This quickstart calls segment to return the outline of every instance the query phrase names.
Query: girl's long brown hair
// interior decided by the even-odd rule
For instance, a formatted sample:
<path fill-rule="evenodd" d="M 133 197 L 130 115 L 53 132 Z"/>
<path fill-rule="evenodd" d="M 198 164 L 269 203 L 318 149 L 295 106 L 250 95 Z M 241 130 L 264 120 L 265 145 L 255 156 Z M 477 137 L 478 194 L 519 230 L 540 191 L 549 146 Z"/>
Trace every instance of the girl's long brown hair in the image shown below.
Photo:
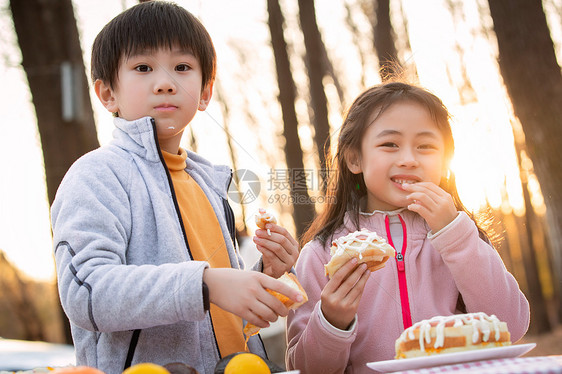
<path fill-rule="evenodd" d="M 333 159 L 328 158 L 328 182 L 323 210 L 311 224 L 301 238 L 302 245 L 314 239 L 320 240 L 325 245 L 326 241 L 331 241 L 333 233 L 343 224 L 345 215 L 348 210 L 353 223 L 359 230 L 360 202 L 367 192 L 362 173 L 354 174 L 347 168 L 346 157 L 353 151 L 360 151 L 363 137 L 367 128 L 387 109 L 393 104 L 406 101 L 418 103 L 427 109 L 443 136 L 445 147 L 445 158 L 447 174 L 442 178 L 440 186 L 452 196 L 457 210 L 466 212 L 474 220 L 473 214 L 465 208 L 458 195 L 454 175 L 450 169 L 450 162 L 454 154 L 454 142 L 449 121 L 450 116 L 448 111 L 440 99 L 429 91 L 420 87 L 400 82 L 392 82 L 371 87 L 365 91 L 352 103 L 345 117 L 338 139 L 337 149 Z M 489 242 L 486 232 L 477 224 L 480 237 Z M 376 117 L 372 119 L 374 111 L 378 112 Z"/>

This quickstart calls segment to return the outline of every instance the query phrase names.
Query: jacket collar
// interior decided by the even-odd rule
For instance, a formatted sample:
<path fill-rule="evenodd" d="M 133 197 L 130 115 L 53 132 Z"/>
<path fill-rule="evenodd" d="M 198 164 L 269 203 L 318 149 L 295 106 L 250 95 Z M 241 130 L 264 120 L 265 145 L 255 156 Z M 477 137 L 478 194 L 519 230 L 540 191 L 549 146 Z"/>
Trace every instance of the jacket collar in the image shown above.
<path fill-rule="evenodd" d="M 161 162 L 154 125 L 151 117 L 145 117 L 132 121 L 128 121 L 122 118 L 116 117 L 114 120 L 115 129 L 113 133 L 113 144 L 114 144 L 150 162 L 157 163 Z M 227 196 L 227 191 L 231 180 L 232 170 L 227 165 L 214 165 L 210 162 L 201 156 L 188 150 L 187 152 L 186 171 L 199 182 L 203 182 L 225 199 Z"/>
<path fill-rule="evenodd" d="M 350 232 L 352 232 L 362 228 L 365 228 L 372 231 L 376 231 L 379 235 L 386 237 L 385 232 L 379 232 L 385 225 L 384 221 L 386 216 L 398 214 L 402 217 L 407 227 L 408 227 L 409 235 L 415 237 L 419 235 L 421 237 L 425 237 L 429 231 L 429 227 L 423 218 L 418 214 L 406 209 L 389 212 L 375 211 L 370 214 L 360 214 L 359 223 L 360 228 L 356 228 L 351 216 L 351 212 L 347 212 L 344 218 L 344 229 Z"/>
<path fill-rule="evenodd" d="M 160 162 L 160 158 L 158 148 L 151 117 L 145 117 L 132 121 L 128 121 L 122 118 L 116 117 L 114 120 L 114 124 L 116 128 L 113 133 L 114 143 L 120 147 L 138 155 L 143 158 L 151 162 Z"/>

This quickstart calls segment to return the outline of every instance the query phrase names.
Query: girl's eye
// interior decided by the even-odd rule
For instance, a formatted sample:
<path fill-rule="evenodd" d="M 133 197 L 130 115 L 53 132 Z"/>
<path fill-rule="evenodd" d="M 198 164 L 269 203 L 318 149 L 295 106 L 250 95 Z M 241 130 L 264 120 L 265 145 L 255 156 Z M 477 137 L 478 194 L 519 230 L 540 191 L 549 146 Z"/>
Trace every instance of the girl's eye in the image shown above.
<path fill-rule="evenodd" d="M 135 70 L 141 72 L 147 72 L 152 71 L 152 68 L 147 65 L 142 64 L 135 67 Z"/>
<path fill-rule="evenodd" d="M 391 142 L 386 142 L 379 145 L 382 147 L 396 148 L 399 146 L 395 143 Z"/>
<path fill-rule="evenodd" d="M 424 145 L 420 145 L 419 148 L 425 150 L 434 150 L 438 148 L 435 145 L 431 144 L 422 144 Z"/>
<path fill-rule="evenodd" d="M 185 64 L 180 64 L 176 66 L 175 70 L 178 71 L 182 72 L 189 71 L 191 69 L 189 65 Z"/>

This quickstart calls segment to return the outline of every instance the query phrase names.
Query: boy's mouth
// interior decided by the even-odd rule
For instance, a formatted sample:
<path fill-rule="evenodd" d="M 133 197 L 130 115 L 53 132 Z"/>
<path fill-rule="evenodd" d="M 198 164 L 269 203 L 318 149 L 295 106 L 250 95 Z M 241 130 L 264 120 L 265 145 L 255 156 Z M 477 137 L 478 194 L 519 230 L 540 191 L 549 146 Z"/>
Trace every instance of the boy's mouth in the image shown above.
<path fill-rule="evenodd" d="M 163 104 L 163 105 L 156 106 L 155 109 L 161 111 L 172 111 L 177 109 L 178 107 L 174 105 L 167 104 Z"/>

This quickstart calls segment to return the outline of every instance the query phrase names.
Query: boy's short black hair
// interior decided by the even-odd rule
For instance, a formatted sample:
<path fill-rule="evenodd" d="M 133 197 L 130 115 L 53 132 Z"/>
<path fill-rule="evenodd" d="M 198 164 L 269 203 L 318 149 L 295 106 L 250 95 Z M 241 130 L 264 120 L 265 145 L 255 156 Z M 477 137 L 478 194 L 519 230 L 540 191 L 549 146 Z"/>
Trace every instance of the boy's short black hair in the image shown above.
<path fill-rule="evenodd" d="M 198 58 L 202 71 L 202 89 L 207 85 L 213 82 L 216 74 L 216 56 L 213 44 L 209 34 L 199 20 L 185 9 L 171 2 L 159 1 L 151 1 L 138 4 L 124 11 L 109 22 L 100 32 L 93 43 L 91 61 L 91 71 L 93 82 L 99 79 L 113 88 L 116 81 L 121 58 L 125 58 L 146 50 L 177 47 L 190 51 Z"/>

